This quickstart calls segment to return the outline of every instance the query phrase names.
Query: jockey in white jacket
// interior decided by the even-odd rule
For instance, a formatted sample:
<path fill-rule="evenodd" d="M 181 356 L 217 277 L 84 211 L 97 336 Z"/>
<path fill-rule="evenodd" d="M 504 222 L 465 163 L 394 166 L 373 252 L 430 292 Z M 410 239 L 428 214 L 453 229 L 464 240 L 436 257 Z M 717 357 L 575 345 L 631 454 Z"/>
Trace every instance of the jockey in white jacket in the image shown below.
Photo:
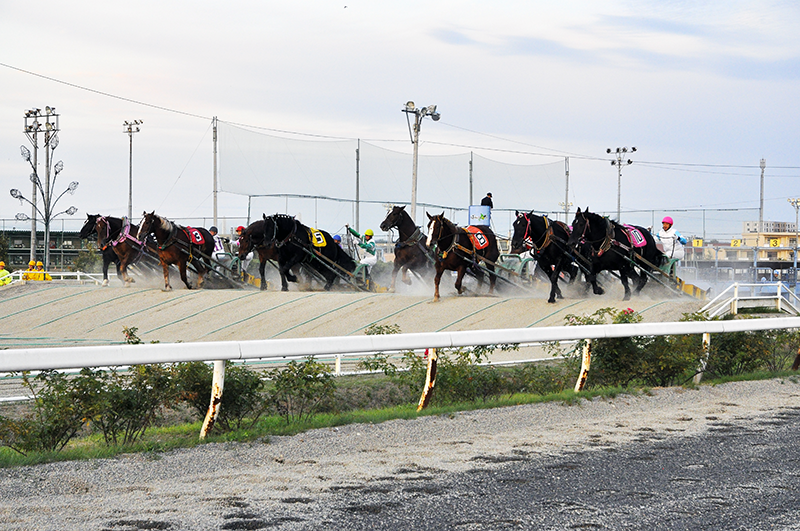
<path fill-rule="evenodd" d="M 657 237 L 663 247 L 663 251 L 666 256 L 671 259 L 683 259 L 684 255 L 684 246 L 689 241 L 682 236 L 673 227 L 674 222 L 670 216 L 665 216 L 662 221 L 662 229 L 658 232 Z"/>

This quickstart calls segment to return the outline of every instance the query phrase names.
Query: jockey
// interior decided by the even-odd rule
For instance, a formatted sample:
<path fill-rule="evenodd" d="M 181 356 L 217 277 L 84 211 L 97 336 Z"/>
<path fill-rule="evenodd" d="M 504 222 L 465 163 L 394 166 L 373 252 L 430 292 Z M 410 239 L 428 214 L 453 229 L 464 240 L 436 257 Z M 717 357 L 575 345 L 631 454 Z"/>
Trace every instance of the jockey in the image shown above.
<path fill-rule="evenodd" d="M 674 221 L 670 216 L 665 216 L 662 221 L 662 229 L 658 232 L 657 237 L 662 244 L 664 254 L 670 259 L 676 259 L 681 260 L 684 256 L 684 250 L 683 246 L 689 241 L 673 228 Z"/>
<path fill-rule="evenodd" d="M 231 241 L 231 250 L 234 255 L 238 255 L 239 247 L 239 239 L 242 235 L 243 231 L 245 230 L 245 226 L 238 226 L 235 231 L 235 235 Z M 249 265 L 254 256 L 252 249 L 241 262 L 241 271 L 246 273 Z"/>
<path fill-rule="evenodd" d="M 342 239 L 340 235 L 337 234 L 333 236 L 334 241 L 341 247 L 342 243 Z"/>
<path fill-rule="evenodd" d="M 212 235 L 214 243 L 213 259 L 217 262 L 226 267 L 229 267 L 231 259 L 224 246 L 224 239 L 218 235 L 218 230 L 216 226 L 211 226 L 208 232 Z"/>
<path fill-rule="evenodd" d="M 374 233 L 371 228 L 366 230 L 363 236 L 348 225 L 346 225 L 347 230 L 356 238 L 359 239 L 358 246 L 366 251 L 365 256 L 360 261 L 360 263 L 370 266 L 374 266 L 377 262 L 376 245 L 372 240 Z"/>
<path fill-rule="evenodd" d="M 5 270 L 5 262 L 0 261 L 0 286 L 7 285 L 12 281 L 12 277 L 9 271 Z"/>

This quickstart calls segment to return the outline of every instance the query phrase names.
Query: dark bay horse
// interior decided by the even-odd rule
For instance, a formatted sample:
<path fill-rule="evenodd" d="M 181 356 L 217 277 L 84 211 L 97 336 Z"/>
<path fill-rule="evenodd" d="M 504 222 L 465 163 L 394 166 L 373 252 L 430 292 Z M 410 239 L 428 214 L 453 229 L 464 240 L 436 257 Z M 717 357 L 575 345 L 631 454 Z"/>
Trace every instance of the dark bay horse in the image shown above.
<path fill-rule="evenodd" d="M 169 265 L 178 264 L 181 279 L 189 290 L 193 288 L 187 279 L 186 271 L 187 263 L 191 263 L 198 272 L 198 289 L 203 287 L 205 273 L 212 268 L 210 257 L 214 248 L 213 236 L 204 228 L 198 228 L 182 227 L 152 212 L 148 213 L 144 212 L 137 236 L 140 241 L 149 234 L 155 236 L 158 246 L 158 253 L 162 267 L 165 283 L 164 291 L 170 291 L 172 288 L 169 282 Z M 203 243 L 195 243 L 201 239 Z"/>
<path fill-rule="evenodd" d="M 481 285 L 483 280 L 483 272 L 478 265 L 478 261 L 484 261 L 487 268 L 490 272 L 490 287 L 489 294 L 493 293 L 497 277 L 494 273 L 494 265 L 500 254 L 495 235 L 489 226 L 476 226 L 483 235 L 473 237 L 466 229 L 459 227 L 444 217 L 444 214 L 432 216 L 426 212 L 429 219 L 427 245 L 432 249 L 435 244 L 435 285 L 434 302 L 439 300 L 439 286 L 442 274 L 445 270 L 458 271 L 455 286 L 459 294 L 463 293 L 462 283 L 463 277 L 468 268 L 475 274 Z"/>
<path fill-rule="evenodd" d="M 281 214 L 276 214 L 268 217 L 264 216 L 264 233 L 270 242 L 274 242 L 279 251 L 279 270 L 281 274 L 282 286 L 282 291 L 288 291 L 288 282 L 297 282 L 297 277 L 290 271 L 294 266 L 300 264 L 305 264 L 325 278 L 324 290 L 330 290 L 335 281 L 340 278 L 341 274 L 352 273 L 356 268 L 356 264 L 350 256 L 335 242 L 330 234 L 325 231 L 312 232 L 310 228 L 290 216 Z"/>
<path fill-rule="evenodd" d="M 426 245 L 426 236 L 414 222 L 406 211 L 404 206 L 394 206 L 380 225 L 380 229 L 387 232 L 393 228 L 397 228 L 399 235 L 394 251 L 394 266 L 389 291 L 395 291 L 397 273 L 402 267 L 402 281 L 406 284 L 412 284 L 407 274 L 410 269 L 420 273 L 429 273 L 433 261 L 433 257 Z"/>
<path fill-rule="evenodd" d="M 259 255 L 260 290 L 267 290 L 267 282 L 265 276 L 265 268 L 268 260 L 279 261 L 279 251 L 275 239 L 275 223 L 271 224 L 272 230 L 271 234 L 266 233 L 267 222 L 264 218 L 251 224 L 243 230 L 241 235 L 238 240 L 239 244 L 238 258 L 241 262 L 254 249 Z M 281 274 L 282 286 L 286 282 L 283 274 Z"/>
<path fill-rule="evenodd" d="M 661 265 L 664 255 L 659 251 L 651 234 L 647 229 L 636 226 L 627 226 L 589 211 L 588 207 L 583 211 L 578 207 L 572 226 L 572 233 L 567 244 L 574 249 L 583 242 L 591 248 L 591 270 L 587 280 L 591 283 L 595 294 L 603 294 L 604 290 L 596 284 L 596 277 L 599 272 L 605 270 L 618 271 L 625 291 L 624 300 L 630 300 L 631 292 L 628 283 L 628 277 L 636 279 L 637 284 L 633 293 L 638 294 L 648 281 L 647 274 L 643 271 L 640 275 L 635 272 L 634 265 L 644 270 L 651 271 L 652 269 L 642 258 L 657 268 Z"/>
<path fill-rule="evenodd" d="M 120 263 L 119 258 L 111 247 L 106 249 L 100 249 L 103 262 L 103 281 L 102 286 L 108 286 L 109 282 L 108 277 L 108 269 L 110 264 L 114 262 L 118 278 L 124 281 L 120 268 Z M 97 218 L 102 217 L 98 214 L 92 215 L 87 213 L 87 219 L 80 230 L 80 239 L 88 239 L 92 236 L 97 234 L 96 227 Z"/>
<path fill-rule="evenodd" d="M 126 286 L 136 281 L 127 274 L 127 267 L 136 262 L 145 250 L 146 244 L 138 240 L 135 235 L 138 234 L 139 226 L 131 224 L 129 219 L 106 216 L 98 216 L 96 222 L 97 241 L 98 247 L 105 253 L 109 248 L 118 257 L 120 275 Z"/>
<path fill-rule="evenodd" d="M 577 267 L 570 267 L 572 263 L 572 257 L 567 244 L 570 234 L 570 228 L 563 222 L 549 220 L 546 216 L 536 216 L 532 210 L 529 214 L 517 211 L 513 227 L 514 231 L 511 243 L 511 253 L 520 254 L 530 250 L 541 269 L 549 277 L 551 288 L 548 303 L 555 303 L 557 298 L 564 298 L 558 285 L 558 280 L 561 272 L 567 270 L 570 274 L 570 284 L 577 278 Z"/>

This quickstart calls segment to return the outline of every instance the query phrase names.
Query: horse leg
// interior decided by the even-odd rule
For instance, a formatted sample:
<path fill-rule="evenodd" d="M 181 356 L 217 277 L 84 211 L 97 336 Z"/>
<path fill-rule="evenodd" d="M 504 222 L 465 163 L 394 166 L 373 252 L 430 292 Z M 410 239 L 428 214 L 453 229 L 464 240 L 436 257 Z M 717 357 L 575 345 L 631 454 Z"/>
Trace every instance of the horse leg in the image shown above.
<path fill-rule="evenodd" d="M 436 273 L 434 280 L 435 285 L 434 302 L 439 301 L 440 299 L 439 289 L 440 283 L 441 278 L 444 271 L 444 265 L 440 266 L 440 262 L 437 262 L 435 267 Z"/>
<path fill-rule="evenodd" d="M 648 275 L 643 268 L 639 274 L 639 278 L 636 287 L 634 291 L 634 295 L 639 295 L 642 290 L 646 284 L 648 280 Z"/>
<path fill-rule="evenodd" d="M 260 259 L 259 269 L 260 279 L 260 290 L 267 290 L 267 282 L 265 276 L 266 258 L 262 258 L 264 259 Z"/>
<path fill-rule="evenodd" d="M 161 262 L 165 284 L 164 291 L 171 291 L 172 289 L 169 280 L 169 265 L 162 257 Z"/>
<path fill-rule="evenodd" d="M 196 267 L 198 274 L 198 279 L 197 288 L 201 290 L 204 284 L 204 279 L 207 269 L 200 261 L 196 261 Z"/>
<path fill-rule="evenodd" d="M 103 279 L 102 286 L 106 288 L 109 284 L 108 275 L 108 271 L 109 265 L 111 261 L 110 258 L 103 254 Z"/>
<path fill-rule="evenodd" d="M 550 277 L 551 285 L 551 289 L 549 298 L 547 302 L 550 303 L 555 303 L 557 298 L 563 298 L 563 296 L 558 285 L 559 272 L 557 268 L 551 273 Z"/>
<path fill-rule="evenodd" d="M 401 266 L 398 261 L 396 255 L 393 268 L 391 281 L 389 289 L 390 292 L 395 292 L 396 286 L 396 279 L 398 272 Z M 403 277 L 405 283 L 405 274 L 404 272 Z"/>
<path fill-rule="evenodd" d="M 187 262 L 182 256 L 179 260 L 179 265 L 180 277 L 188 289 L 192 290 L 192 287 L 188 280 L 187 275 Z"/>
<path fill-rule="evenodd" d="M 593 289 L 593 293 L 596 295 L 603 295 L 605 292 L 605 290 L 597 284 L 597 275 L 600 271 L 599 266 L 593 264 L 589 275 L 587 280 L 591 285 Z"/>
<path fill-rule="evenodd" d="M 628 272 L 624 269 L 620 269 L 620 276 L 624 289 L 624 294 L 623 301 L 628 301 L 631 297 L 631 291 L 628 282 Z"/>
<path fill-rule="evenodd" d="M 455 284 L 455 286 L 459 295 L 463 293 L 465 290 L 462 285 L 463 278 L 466 272 L 466 265 L 459 265 L 457 269 L 457 278 Z M 481 279 L 482 282 L 482 276 Z"/>
<path fill-rule="evenodd" d="M 494 293 L 496 282 L 495 266 L 490 264 L 487 264 L 487 269 L 489 269 L 490 273 L 489 272 L 490 286 L 489 293 L 490 295 Z"/>

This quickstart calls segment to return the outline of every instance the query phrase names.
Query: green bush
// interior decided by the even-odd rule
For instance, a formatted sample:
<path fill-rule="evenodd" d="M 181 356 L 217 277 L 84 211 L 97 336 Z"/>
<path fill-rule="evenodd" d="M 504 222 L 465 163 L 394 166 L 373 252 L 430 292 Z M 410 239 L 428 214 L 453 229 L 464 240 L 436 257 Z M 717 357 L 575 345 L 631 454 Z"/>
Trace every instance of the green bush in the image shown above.
<path fill-rule="evenodd" d="M 94 273 L 101 272 L 102 268 L 102 256 L 95 242 L 91 241 L 87 241 L 84 248 L 80 250 L 72 265 L 68 268 L 73 271 L 80 271 L 88 273 Z"/>
<path fill-rule="evenodd" d="M 45 370 L 31 378 L 28 372 L 22 373 L 22 384 L 33 396 L 32 408 L 20 418 L 12 419 L 0 415 L 0 443 L 23 455 L 33 452 L 60 452 L 85 424 L 85 402 L 86 396 L 75 388 L 65 374 L 52 370 Z"/>
<path fill-rule="evenodd" d="M 113 445 L 121 444 L 126 445 L 136 442 L 157 418 L 164 408 L 173 405 L 177 396 L 170 368 L 164 365 L 152 364 L 132 366 L 124 373 L 113 369 L 106 371 L 83 369 L 80 376 L 74 380 L 74 386 L 88 397 L 85 402 L 87 416 L 92 420 L 93 428 L 102 433 L 106 444 Z"/>
<path fill-rule="evenodd" d="M 554 364 L 532 363 L 517 365 L 511 368 L 507 377 L 507 390 L 509 394 L 518 393 L 526 393 L 544 395 L 552 393 L 559 393 L 574 386 L 577 370 L 569 370 L 567 363 L 559 362 Z"/>
<path fill-rule="evenodd" d="M 226 362 L 224 385 L 218 416 L 215 426 L 224 431 L 230 431 L 250 426 L 263 414 L 266 406 L 263 392 L 264 384 L 259 372 L 253 371 L 243 365 L 234 365 Z M 213 367 L 203 362 L 187 362 L 176 364 L 174 371 L 176 386 L 180 400 L 185 402 L 200 418 L 204 418 L 209 408 L 213 374 Z"/>
<path fill-rule="evenodd" d="M 591 386 L 626 386 L 635 383 L 651 386 L 665 386 L 683 382 L 692 376 L 700 365 L 703 354 L 700 336 L 638 336 L 622 338 L 609 338 L 597 339 L 592 342 L 592 354 L 591 367 L 587 384 Z M 641 322 L 642 316 L 631 309 L 619 310 L 613 308 L 602 308 L 589 316 L 567 315 L 566 320 L 569 325 L 605 324 L 610 320 L 612 324 L 635 323 Z M 580 341 L 567 354 L 577 361 L 581 357 L 585 341 Z M 702 315 L 688 314 L 681 320 L 692 320 L 703 319 Z"/>
<path fill-rule="evenodd" d="M 284 368 L 274 369 L 268 373 L 273 385 L 269 392 L 269 399 L 278 413 L 288 424 L 294 421 L 301 421 L 309 418 L 316 413 L 329 409 L 333 403 L 335 388 L 334 379 L 327 366 L 311 357 L 302 362 L 291 361 Z"/>

